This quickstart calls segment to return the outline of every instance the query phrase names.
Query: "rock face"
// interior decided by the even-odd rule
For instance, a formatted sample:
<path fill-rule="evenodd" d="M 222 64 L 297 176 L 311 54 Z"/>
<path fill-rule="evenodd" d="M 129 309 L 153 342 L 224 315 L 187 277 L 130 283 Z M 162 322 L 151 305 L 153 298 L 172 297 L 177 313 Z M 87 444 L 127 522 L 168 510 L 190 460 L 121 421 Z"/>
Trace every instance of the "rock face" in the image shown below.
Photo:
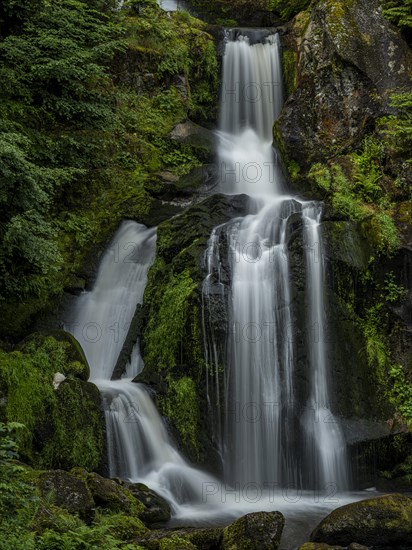
<path fill-rule="evenodd" d="M 223 539 L 223 550 L 276 550 L 279 546 L 285 520 L 284 516 L 279 512 L 258 512 L 256 513 L 251 513 L 241 517 L 225 529 Z"/>
<path fill-rule="evenodd" d="M 160 411 L 171 420 L 170 425 L 176 440 L 190 459 L 199 463 L 205 460 L 208 467 L 220 468 L 214 440 L 210 439 L 213 433 L 211 415 L 198 413 L 207 409 L 205 372 L 203 359 L 202 320 L 202 282 L 207 272 L 205 254 L 213 228 L 238 216 L 245 215 L 249 199 L 245 195 L 235 196 L 214 195 L 158 226 L 156 261 L 150 270 L 145 295 L 142 342 L 142 351 L 146 367 L 136 380 L 147 384 L 156 390 Z"/>
<path fill-rule="evenodd" d="M 213 156 L 215 148 L 215 136 L 211 131 L 189 120 L 186 121 L 175 126 L 172 131 L 170 136 L 172 140 L 191 145 L 205 155 L 210 158 Z"/>
<path fill-rule="evenodd" d="M 294 161 L 304 168 L 335 154 L 359 141 L 376 118 L 388 112 L 388 94 L 391 90 L 409 84 L 412 55 L 406 44 L 383 16 L 377 0 L 355 0 L 351 2 L 336 0 L 322 0 L 312 7 L 310 13 L 299 19 L 289 37 L 298 53 L 298 86 L 286 103 L 277 125 L 287 162 Z"/>
<path fill-rule="evenodd" d="M 335 510 L 320 523 L 311 536 L 312 542 L 321 542 L 329 544 L 339 544 L 346 547 L 354 542 L 375 548 L 410 548 L 412 544 L 412 500 L 405 496 L 398 494 L 393 494 L 357 502 L 341 507 Z"/>

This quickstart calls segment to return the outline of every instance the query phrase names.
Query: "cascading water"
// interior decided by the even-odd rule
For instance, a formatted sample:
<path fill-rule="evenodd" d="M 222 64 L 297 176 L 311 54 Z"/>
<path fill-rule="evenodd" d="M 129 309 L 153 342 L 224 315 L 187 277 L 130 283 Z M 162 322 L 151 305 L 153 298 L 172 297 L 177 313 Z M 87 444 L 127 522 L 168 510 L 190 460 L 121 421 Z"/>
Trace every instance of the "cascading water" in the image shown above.
<path fill-rule="evenodd" d="M 239 32 L 227 36 L 224 59 L 219 138 L 220 193 L 249 195 L 250 214 L 213 229 L 206 255 L 208 273 L 203 284 L 203 320 L 206 360 L 209 370 L 207 390 L 211 411 L 214 415 L 215 439 L 220 449 L 224 468 L 224 483 L 190 466 L 176 449 L 146 387 L 131 381 L 144 368 L 138 341 L 134 347 L 124 377 L 114 382 L 110 379 L 138 303 L 142 303 L 148 270 L 154 258 L 156 231 L 132 222 L 123 222 L 103 257 L 93 290 L 79 296 L 67 327 L 81 343 L 91 368 L 91 379 L 101 390 L 106 420 L 108 456 L 110 475 L 146 483 L 170 502 L 175 521 L 225 522 L 244 513 L 256 510 L 281 510 L 292 522 L 286 530 L 284 543 L 288 549 L 296 545 L 295 524 L 308 533 L 319 518 L 346 499 L 320 498 L 300 493 L 290 496 L 284 487 L 326 489 L 330 482 L 341 490 L 347 487 L 345 444 L 338 422 L 329 409 L 330 392 L 325 335 L 324 269 L 322 256 L 313 252 L 314 244 L 321 243 L 320 221 L 322 204 L 303 201 L 285 194 L 285 184 L 272 147 L 271 126 L 280 111 L 282 103 L 279 40 L 277 36 L 249 30 L 250 38 Z M 299 224 L 306 244 L 303 250 L 306 277 L 307 327 L 317 327 L 317 337 L 307 341 L 308 390 L 303 404 L 297 389 L 294 332 L 295 319 L 288 240 Z M 210 316 L 216 306 L 227 311 L 230 327 L 223 343 L 219 340 L 218 325 L 211 329 Z M 314 422 L 312 411 L 321 407 L 329 422 Z M 313 524 L 306 525 L 302 515 L 310 507 Z M 257 498 L 251 497 L 247 489 L 252 484 L 257 491 Z M 226 368 L 223 383 L 220 376 L 222 364 Z"/>
<path fill-rule="evenodd" d="M 219 140 L 220 191 L 227 194 L 246 193 L 250 198 L 250 215 L 233 221 L 213 232 L 207 253 L 208 273 L 203 286 L 206 308 L 218 288 L 224 293 L 218 271 L 221 262 L 219 242 L 228 244 L 231 279 L 228 299 L 230 324 L 226 356 L 222 359 L 209 351 L 211 369 L 217 371 L 219 362 L 225 363 L 224 400 L 224 419 L 218 427 L 226 480 L 233 486 L 244 486 L 252 482 L 261 488 L 289 486 L 327 490 L 329 483 L 341 490 L 347 489 L 345 443 L 337 420 L 328 409 L 330 402 L 328 372 L 322 328 L 317 341 L 307 341 L 310 389 L 306 404 L 298 403 L 296 387 L 292 292 L 287 241 L 291 223 L 299 219 L 309 240 L 320 242 L 319 223 L 321 212 L 321 204 L 299 200 L 284 194 L 285 187 L 276 154 L 272 148 L 271 128 L 282 107 L 282 95 L 279 39 L 277 35 L 268 36 L 255 45 L 246 35 L 233 35 L 227 39 L 223 63 L 223 75 Z M 314 258 L 310 246 L 305 246 L 307 281 L 308 326 L 324 327 L 323 265 L 319 258 Z M 309 409 L 322 408 L 329 421 L 316 423 Z"/>
<path fill-rule="evenodd" d="M 155 229 L 150 229 L 131 221 L 123 222 L 103 256 L 93 290 L 80 296 L 76 303 L 66 328 L 75 336 L 82 346 L 90 366 L 90 380 L 96 384 L 101 392 L 105 414 L 109 471 L 111 477 L 117 476 L 136 482 L 144 482 L 170 501 L 174 515 L 184 514 L 187 503 L 202 503 L 204 483 L 216 483 L 214 479 L 206 474 L 191 467 L 174 447 L 163 422 L 149 394 L 144 385 L 133 383 L 133 378 L 144 368 L 138 341 L 134 347 L 124 378 L 113 382 L 111 378 L 116 361 L 122 349 L 127 332 L 137 305 L 142 303 L 148 270 L 154 258 L 156 235 Z"/>

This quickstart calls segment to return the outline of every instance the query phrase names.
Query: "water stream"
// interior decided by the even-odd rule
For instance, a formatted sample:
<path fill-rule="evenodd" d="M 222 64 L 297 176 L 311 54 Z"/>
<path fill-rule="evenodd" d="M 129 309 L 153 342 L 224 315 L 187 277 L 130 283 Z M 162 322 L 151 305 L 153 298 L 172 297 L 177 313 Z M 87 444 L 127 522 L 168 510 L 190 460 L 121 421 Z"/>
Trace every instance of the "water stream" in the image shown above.
<path fill-rule="evenodd" d="M 282 86 L 279 35 L 269 35 L 256 44 L 247 35 L 228 36 L 224 57 L 219 140 L 220 191 L 227 194 L 246 193 L 250 198 L 250 215 L 219 228 L 219 239 L 228 244 L 231 280 L 229 290 L 229 335 L 226 355 L 222 358 L 225 368 L 223 424 L 218 427 L 226 481 L 232 485 L 254 483 L 261 489 L 271 486 L 323 490 L 333 487 L 340 492 L 348 488 L 345 442 L 337 419 L 328 408 L 332 401 L 323 330 L 326 321 L 322 258 L 317 252 L 321 237 L 319 230 L 322 207 L 320 203 L 304 201 L 288 195 L 276 154 L 272 147 L 272 123 L 278 116 L 282 106 Z M 307 327 L 320 327 L 314 339 L 313 330 L 309 331 L 307 367 L 310 390 L 304 407 L 298 398 L 296 388 L 293 311 L 289 253 L 287 243 L 291 220 L 295 225 L 298 219 L 301 223 L 305 245 Z M 207 255 L 209 272 L 204 285 L 205 298 L 213 295 L 209 286 L 219 280 L 219 274 L 214 272 L 221 262 L 219 247 L 214 230 Z M 327 421 L 315 422 L 319 408 Z M 212 361 L 212 370 L 220 360 Z"/>

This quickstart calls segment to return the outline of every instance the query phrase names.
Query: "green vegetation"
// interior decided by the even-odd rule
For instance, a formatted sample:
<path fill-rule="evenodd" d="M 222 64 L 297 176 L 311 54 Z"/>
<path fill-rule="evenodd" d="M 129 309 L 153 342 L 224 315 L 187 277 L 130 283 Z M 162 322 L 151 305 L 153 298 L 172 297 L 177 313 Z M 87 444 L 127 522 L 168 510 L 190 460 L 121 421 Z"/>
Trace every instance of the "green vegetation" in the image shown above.
<path fill-rule="evenodd" d="M 79 361 L 70 361 L 69 342 L 59 342 L 50 336 L 41 341 L 34 339 L 25 344 L 21 350 L 10 353 L 0 351 L 0 385 L 7 395 L 4 417 L 9 421 L 18 422 L 26 426 L 18 435 L 22 455 L 36 467 L 69 467 L 80 466 L 89 469 L 96 468 L 100 463 L 103 451 L 104 439 L 103 421 L 101 417 L 99 392 L 96 387 L 77 378 L 83 376 L 83 368 Z M 55 372 L 61 372 L 69 377 L 55 390 L 53 386 Z"/>
<path fill-rule="evenodd" d="M 156 299 L 156 303 L 160 305 L 157 315 L 151 316 L 146 332 L 146 341 L 145 355 L 146 361 L 149 366 L 152 362 L 160 369 L 166 367 L 172 370 L 176 365 L 177 359 L 180 354 L 180 349 L 183 344 L 186 326 L 189 318 L 190 297 L 197 284 L 191 278 L 187 270 L 178 275 L 171 274 L 169 281 L 162 289 L 162 297 L 158 296 L 159 300 Z M 155 276 L 155 270 L 152 276 Z"/>
<path fill-rule="evenodd" d="M 196 393 L 196 387 L 194 381 L 188 377 L 184 377 L 178 380 L 169 379 L 169 384 L 167 396 L 162 399 L 162 408 L 165 414 L 172 419 L 178 430 L 183 442 L 186 447 L 191 447 L 194 455 L 198 455 L 198 431 L 197 427 L 198 421 L 198 401 Z"/>
<path fill-rule="evenodd" d="M 385 0 L 384 5 L 384 14 L 387 18 L 401 29 L 410 43 L 412 36 L 412 0 Z"/>
<path fill-rule="evenodd" d="M 388 198 L 383 167 L 383 161 L 385 153 L 384 146 L 376 137 L 369 136 L 364 139 L 361 150 L 353 153 L 342 159 L 340 163 L 332 161 L 327 164 L 317 164 L 313 165 L 308 175 L 311 181 L 318 187 L 331 203 L 334 209 L 342 215 L 360 224 L 363 233 L 378 252 L 388 254 L 393 253 L 399 245 L 399 238 L 393 215 L 393 205 Z"/>
<path fill-rule="evenodd" d="M 269 4 L 271 9 L 278 13 L 284 21 L 288 21 L 300 12 L 306 9 L 310 5 L 311 0 L 269 0 Z"/>
<path fill-rule="evenodd" d="M 0 490 L 0 533 L 2 550 L 47 550 L 101 548 L 105 550 L 141 550 L 138 545 L 126 542 L 148 531 L 137 517 L 132 517 L 117 513 L 113 514 L 102 511 L 97 512 L 92 525 L 87 525 L 76 516 L 53 504 L 53 496 L 41 496 L 36 486 L 28 481 L 33 476 L 31 472 L 16 462 L 18 458 L 18 450 L 15 438 L 20 438 L 20 433 L 26 429 L 19 423 L 0 424 L 0 475 L 1 479 Z"/>
<path fill-rule="evenodd" d="M 160 10 L 155 1 L 131 2 L 122 10 L 112 10 L 114 2 L 99 0 L 87 3 L 77 0 L 57 1 L 50 4 L 44 0 L 31 0 L 24 9 L 19 3 L 8 2 L 3 6 L 0 42 L 0 73 L 2 84 L 0 96 L 0 239 L 2 250 L 0 261 L 0 299 L 5 319 L 14 319 L 0 325 L 0 332 L 19 335 L 35 313 L 51 305 L 51 300 L 76 279 L 76 273 L 89 253 L 99 244 L 106 241 L 122 218 L 141 218 L 147 215 L 153 204 L 151 192 L 156 186 L 156 172 L 167 168 L 179 175 L 185 174 L 202 162 L 191 146 L 172 141 L 167 137 L 174 125 L 188 117 L 201 122 L 214 116 L 218 85 L 218 70 L 214 43 L 201 22 L 181 12 L 169 16 Z"/>

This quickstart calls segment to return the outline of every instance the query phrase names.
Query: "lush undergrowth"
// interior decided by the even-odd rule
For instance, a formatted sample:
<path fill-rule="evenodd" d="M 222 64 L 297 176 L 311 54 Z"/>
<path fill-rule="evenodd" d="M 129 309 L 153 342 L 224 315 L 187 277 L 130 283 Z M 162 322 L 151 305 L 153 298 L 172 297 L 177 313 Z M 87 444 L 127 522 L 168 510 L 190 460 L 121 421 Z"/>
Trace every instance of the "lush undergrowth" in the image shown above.
<path fill-rule="evenodd" d="M 25 431 L 24 426 L 18 423 L 0 424 L 0 476 L 1 480 L 0 495 L 0 546 L 2 550 L 82 550 L 88 548 L 100 548 L 106 550 L 140 550 L 140 545 L 126 542 L 148 530 L 137 517 L 102 509 L 97 511 L 93 520 L 87 524 L 76 515 L 61 507 L 55 505 L 55 495 L 51 492 L 46 495 L 42 495 L 35 484 L 29 481 L 34 477 L 34 472 L 18 464 L 18 447 L 15 439 L 21 439 L 21 432 Z"/>
<path fill-rule="evenodd" d="M 215 113 L 218 76 L 214 42 L 204 30 L 201 22 L 181 12 L 169 17 L 158 8 L 155 1 L 131 2 L 122 10 L 114 10 L 110 1 L 98 0 L 86 3 L 76 0 L 52 2 L 31 1 L 23 8 L 13 2 L 5 4 L 0 39 L 0 72 L 2 83 L 0 95 L 0 240 L 3 252 L 0 258 L 0 299 L 4 315 L 0 328 L 1 333 L 18 335 L 38 311 L 48 306 L 64 287 L 78 284 L 77 272 L 88 254 L 108 238 L 123 217 L 143 219 L 154 205 L 150 190 L 156 186 L 156 173 L 165 168 L 180 175 L 201 163 L 192 147 L 167 139 L 173 126 L 189 116 L 197 121 L 203 121 Z"/>

